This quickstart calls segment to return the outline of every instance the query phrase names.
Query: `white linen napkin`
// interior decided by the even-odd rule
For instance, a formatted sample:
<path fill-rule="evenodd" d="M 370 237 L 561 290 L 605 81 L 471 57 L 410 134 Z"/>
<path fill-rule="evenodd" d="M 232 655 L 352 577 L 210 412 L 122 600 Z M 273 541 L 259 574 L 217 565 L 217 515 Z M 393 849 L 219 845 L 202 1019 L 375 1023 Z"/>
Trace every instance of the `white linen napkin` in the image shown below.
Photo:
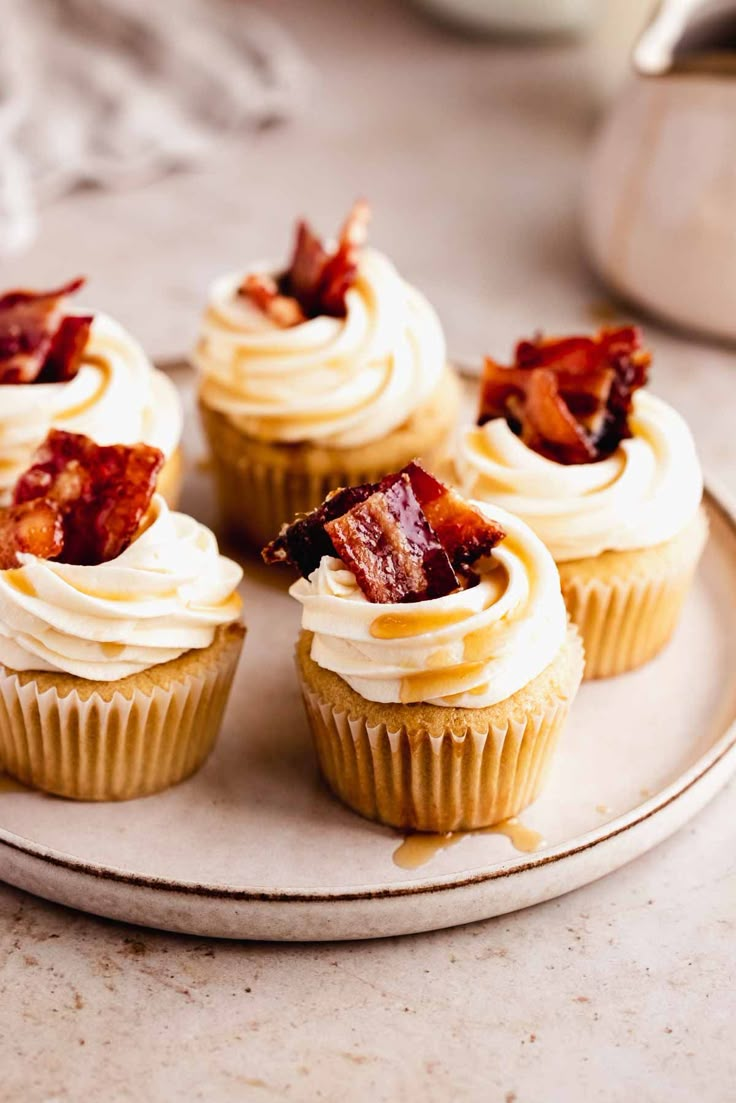
<path fill-rule="evenodd" d="M 36 206 L 81 184 L 126 187 L 203 158 L 217 135 L 249 126 L 262 126 L 289 115 L 302 101 L 309 69 L 294 45 L 272 20 L 242 0 L 0 0 L 0 252 L 11 252 L 27 244 L 35 232 Z"/>

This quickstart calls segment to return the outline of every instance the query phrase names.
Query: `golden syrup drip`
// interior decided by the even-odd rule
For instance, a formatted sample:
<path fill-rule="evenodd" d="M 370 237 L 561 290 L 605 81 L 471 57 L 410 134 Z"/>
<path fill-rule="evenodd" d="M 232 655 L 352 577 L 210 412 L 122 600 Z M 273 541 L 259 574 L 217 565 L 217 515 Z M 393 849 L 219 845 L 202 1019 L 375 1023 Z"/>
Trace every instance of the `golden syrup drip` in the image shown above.
<path fill-rule="evenodd" d="M 104 642 L 100 644 L 101 650 L 104 656 L 108 658 L 118 658 L 126 648 L 125 644 L 113 642 Z"/>
<path fill-rule="evenodd" d="M 467 836 L 497 834 L 505 836 L 517 850 L 523 853 L 534 853 L 544 845 L 544 838 L 540 833 L 528 827 L 514 817 L 497 824 L 467 832 L 463 831 L 436 834 L 426 833 L 408 834 L 394 852 L 393 857 L 394 864 L 403 869 L 416 869 L 428 863 L 440 852 L 458 843 Z"/>
<path fill-rule="evenodd" d="M 441 612 L 436 610 L 423 610 L 418 605 L 412 613 L 389 613 L 381 615 L 373 620 L 370 627 L 370 633 L 373 638 L 387 640 L 411 638 L 428 632 L 441 630 L 464 621 L 475 615 L 469 610 L 446 610 Z"/>
<path fill-rule="evenodd" d="M 474 696 L 482 696 L 488 693 L 490 689 L 490 684 L 487 682 L 479 685 L 467 691 L 466 691 L 469 695 Z"/>
<path fill-rule="evenodd" d="M 544 843 L 543 835 L 521 823 L 515 816 L 499 823 L 480 830 L 476 834 L 500 834 L 508 838 L 516 850 L 525 853 L 532 853 L 538 850 Z"/>
<path fill-rule="evenodd" d="M 462 692 L 464 683 L 478 677 L 486 666 L 482 662 L 458 664 L 443 670 L 418 672 L 404 676 L 400 683 L 400 697 L 401 703 L 421 702 Z"/>
<path fill-rule="evenodd" d="M 23 568 L 13 568 L 2 571 L 2 577 L 15 589 L 19 592 L 31 597 L 37 596 L 37 590 L 27 576 Z"/>
<path fill-rule="evenodd" d="M 144 598 L 141 594 L 129 593 L 120 593 L 109 591 L 93 591 L 76 586 L 75 589 L 79 594 L 100 600 L 115 602 L 133 602 L 141 600 L 163 600 L 172 598 L 177 595 L 177 590 L 173 589 L 153 594 L 146 594 Z"/>
<path fill-rule="evenodd" d="M 441 851 L 460 842 L 463 837 L 463 832 L 450 832 L 441 834 L 419 833 L 408 835 L 394 852 L 393 857 L 394 864 L 401 868 L 408 869 L 416 869 L 428 863 Z"/>
<path fill-rule="evenodd" d="M 14 778 L 7 774 L 0 772 L 0 794 L 9 793 L 18 793 L 33 792 L 30 788 Z"/>
<path fill-rule="evenodd" d="M 58 414 L 56 420 L 69 420 L 80 416 L 97 404 L 103 396 L 109 385 L 112 375 L 112 371 L 108 362 L 96 356 L 87 356 L 82 363 L 96 368 L 100 374 L 100 379 L 96 389 L 90 396 L 75 406 L 69 408 Z"/>
<path fill-rule="evenodd" d="M 440 648 L 429 655 L 427 659 L 427 666 L 431 669 L 446 668 L 452 665 L 452 651 L 448 648 Z"/>

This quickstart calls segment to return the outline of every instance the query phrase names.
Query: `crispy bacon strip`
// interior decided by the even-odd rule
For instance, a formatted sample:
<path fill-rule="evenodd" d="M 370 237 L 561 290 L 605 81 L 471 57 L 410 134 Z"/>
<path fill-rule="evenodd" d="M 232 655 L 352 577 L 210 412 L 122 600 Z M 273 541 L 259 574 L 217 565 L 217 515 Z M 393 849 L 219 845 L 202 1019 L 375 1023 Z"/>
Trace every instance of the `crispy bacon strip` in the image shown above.
<path fill-rule="evenodd" d="M 81 288 L 85 281 L 80 277 L 49 293 L 23 290 L 9 292 L 0 297 L 0 384 L 12 384 L 65 381 L 74 377 L 78 371 L 92 321 L 88 316 L 65 316 L 66 298 Z"/>
<path fill-rule="evenodd" d="M 447 595 L 458 588 L 458 581 L 447 554 L 417 500 L 408 475 L 404 473 L 384 489 L 379 489 L 368 498 L 325 526 L 339 556 L 354 574 L 361 589 L 369 601 L 380 603 L 412 602 Z"/>
<path fill-rule="evenodd" d="M 438 596 L 474 579 L 471 566 L 488 555 L 505 534 L 502 529 L 414 461 L 400 472 L 386 476 L 381 482 L 337 490 L 317 509 L 282 528 L 279 536 L 261 552 L 266 563 L 290 562 L 307 578 L 326 554 L 340 557 L 350 566 L 366 596 L 375 602 L 413 601 Z"/>
<path fill-rule="evenodd" d="M 43 559 L 55 559 L 63 548 L 63 527 L 61 510 L 56 503 L 44 498 L 39 498 L 21 504 L 0 508 L 0 571 L 17 567 L 20 553 L 28 553 Z"/>
<path fill-rule="evenodd" d="M 84 435 L 52 430 L 37 452 L 33 464 L 19 479 L 14 492 L 15 505 L 43 498 L 55 504 L 61 513 L 63 528 L 63 546 L 56 558 L 64 562 L 80 564 L 95 564 L 114 559 L 129 545 L 149 506 L 164 458 L 159 450 L 144 444 L 100 446 Z"/>
<path fill-rule="evenodd" d="M 362 247 L 366 243 L 370 209 L 366 201 L 361 200 L 355 204 L 341 230 L 336 250 L 330 254 L 306 221 L 302 219 L 297 225 L 294 247 L 289 266 L 277 279 L 263 274 L 252 274 L 246 277 L 238 293 L 247 297 L 279 326 L 286 328 L 321 315 L 346 317 L 346 294 L 355 282 Z"/>
<path fill-rule="evenodd" d="M 514 365 L 506 368 L 486 357 L 477 424 L 502 416 L 530 447 L 549 458 L 567 464 L 594 462 L 611 454 L 622 440 L 631 436 L 629 420 L 634 392 L 646 383 L 652 355 L 643 348 L 639 329 L 630 326 L 612 330 L 603 329 L 594 337 L 573 337 L 556 340 L 521 341 L 517 346 Z"/>

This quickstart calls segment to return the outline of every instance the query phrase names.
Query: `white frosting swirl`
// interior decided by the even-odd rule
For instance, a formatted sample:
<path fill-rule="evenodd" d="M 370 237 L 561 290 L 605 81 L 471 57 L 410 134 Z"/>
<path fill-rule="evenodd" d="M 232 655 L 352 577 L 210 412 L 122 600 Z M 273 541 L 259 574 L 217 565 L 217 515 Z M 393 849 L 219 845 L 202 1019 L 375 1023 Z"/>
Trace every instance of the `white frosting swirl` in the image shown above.
<path fill-rule="evenodd" d="M 417 702 L 465 708 L 482 708 L 506 699 L 537 676 L 552 662 L 565 640 L 567 620 L 557 569 L 547 549 L 525 524 L 497 506 L 474 503 L 503 526 L 507 536 L 493 551 L 495 568 L 483 574 L 477 586 L 439 598 L 410 604 L 378 604 L 367 602 L 350 570 L 339 559 L 324 557 L 309 579 L 299 579 L 289 591 L 303 606 L 302 627 L 314 633 L 310 657 L 320 666 L 336 673 L 366 699 L 379 702 Z"/>
<path fill-rule="evenodd" d="M 152 504 L 153 520 L 118 558 L 95 566 L 64 564 L 22 554 L 20 567 L 0 572 L 0 664 L 14 670 L 59 671 L 94 680 L 117 680 L 176 658 L 188 650 L 210 646 L 217 627 L 238 620 L 242 603 L 236 590 L 242 576 L 241 567 L 219 554 L 216 538 L 208 529 L 185 514 L 171 512 L 161 496 L 155 495 Z"/>
<path fill-rule="evenodd" d="M 372 250 L 364 250 L 355 283 L 347 295 L 347 316 L 343 319 L 320 316 L 291 328 L 278 328 L 237 292 L 243 275 L 226 276 L 214 283 L 194 359 L 202 375 L 201 397 L 209 407 L 221 412 L 248 436 L 272 442 L 318 441 L 332 447 L 353 447 L 380 438 L 401 425 L 430 395 L 441 379 L 446 357 L 444 337 L 435 312 L 421 294 L 404 281 L 386 257 Z"/>
<path fill-rule="evenodd" d="M 702 497 L 702 474 L 691 433 L 682 417 L 661 399 L 640 390 L 634 396 L 631 439 L 624 440 L 612 456 L 596 463 L 564 465 L 544 458 L 525 445 L 501 418 L 464 432 L 460 443 L 457 465 L 460 484 L 466 494 L 489 499 L 523 518 L 546 544 L 558 562 L 598 555 L 604 551 L 643 548 L 664 542 L 681 532 L 694 517 Z"/>
<path fill-rule="evenodd" d="M 7 498 L 17 478 L 27 467 L 33 452 L 52 427 L 88 435 L 99 444 L 133 444 L 141 441 L 159 447 L 167 457 L 175 450 L 181 436 L 182 420 L 180 400 L 171 379 L 153 367 L 140 346 L 119 324 L 105 314 L 95 314 L 79 373 L 69 382 L 0 385 L 0 503 Z"/>

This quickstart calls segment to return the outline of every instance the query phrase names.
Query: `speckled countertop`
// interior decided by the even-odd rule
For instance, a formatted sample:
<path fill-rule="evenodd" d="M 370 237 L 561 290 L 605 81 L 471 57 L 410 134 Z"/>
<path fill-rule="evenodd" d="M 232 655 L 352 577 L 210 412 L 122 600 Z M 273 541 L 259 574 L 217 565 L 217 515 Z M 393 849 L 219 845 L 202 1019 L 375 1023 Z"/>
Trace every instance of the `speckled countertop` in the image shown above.
<path fill-rule="evenodd" d="M 312 946 L 215 943 L 132 928 L 74 913 L 0 886 L 0 1100 L 296 1100 L 478 1100 L 502 1103 L 648 1101 L 715 1103 L 733 1098 L 734 936 L 736 929 L 736 868 L 732 787 L 676 837 L 615 875 L 565 897 L 519 914 L 447 932 L 379 942 Z M 503 357 L 516 335 L 534 328 L 590 324 L 605 297 L 581 259 L 575 231 L 575 200 L 594 120 L 589 89 L 592 58 L 581 48 L 484 45 L 443 35 L 396 1 L 280 0 L 267 5 L 288 20 L 314 62 L 316 87 L 301 119 L 225 148 L 206 169 L 161 181 L 145 190 L 112 196 L 87 193 L 49 209 L 38 245 L 12 265 L 12 281 L 57 279 L 77 270 L 90 273 L 89 300 L 117 315 L 161 358 L 179 357 L 190 343 L 203 293 L 211 276 L 250 257 L 284 250 L 293 213 L 303 209 L 328 231 L 356 194 L 368 194 L 376 212 L 374 238 L 437 304 L 455 354 L 470 357 L 485 348 Z M 651 326 L 649 332 L 657 357 L 657 389 L 680 406 L 693 425 L 707 469 L 736 491 L 733 354 L 681 339 Z"/>

